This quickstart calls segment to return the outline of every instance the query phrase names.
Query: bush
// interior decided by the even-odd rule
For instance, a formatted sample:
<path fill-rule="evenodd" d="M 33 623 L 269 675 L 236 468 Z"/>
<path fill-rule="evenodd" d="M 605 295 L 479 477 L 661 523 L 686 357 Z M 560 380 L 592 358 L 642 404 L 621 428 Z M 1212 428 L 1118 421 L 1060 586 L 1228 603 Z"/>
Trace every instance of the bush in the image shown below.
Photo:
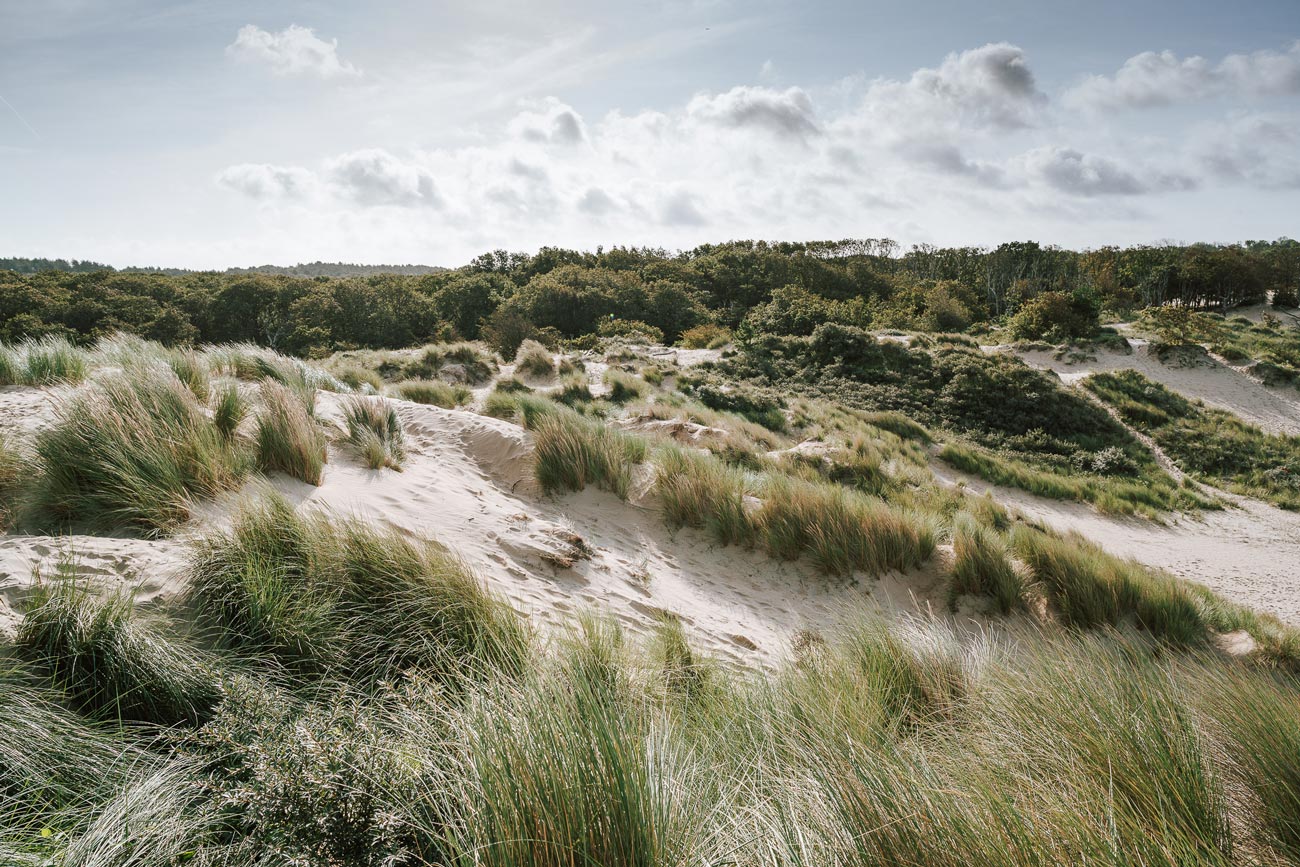
<path fill-rule="evenodd" d="M 15 642 L 23 655 L 58 682 L 68 699 L 83 711 L 106 719 L 145 722 L 170 725 L 186 722 L 197 725 L 209 717 L 219 697 L 214 669 L 199 651 L 181 645 L 133 617 L 130 600 L 122 596 L 98 600 L 65 576 L 53 588 L 40 590 L 31 601 Z"/>
<path fill-rule="evenodd" d="M 262 407 L 257 416 L 255 438 L 258 467 L 264 472 L 279 471 L 313 485 L 321 484 L 326 457 L 327 441 L 323 430 L 297 395 L 286 387 L 274 381 L 265 381 L 261 387 Z"/>
<path fill-rule="evenodd" d="M 681 346 L 691 349 L 715 349 L 724 346 L 731 341 L 731 333 L 727 328 L 714 324 L 707 323 L 692 327 L 683 332 L 679 342 Z"/>
<path fill-rule="evenodd" d="M 635 343 L 652 344 L 662 344 L 664 340 L 664 334 L 662 330 L 645 322 L 635 320 L 613 319 L 607 319 L 600 322 L 597 329 L 600 336 L 608 338 L 621 338 Z"/>
<path fill-rule="evenodd" d="M 1099 326 L 1100 306 L 1095 297 L 1082 290 L 1077 290 L 1071 294 L 1053 291 L 1044 292 L 1027 302 L 1010 320 L 1010 330 L 1014 338 L 1025 340 L 1046 340 L 1057 343 L 1091 337 L 1096 333 Z"/>
<path fill-rule="evenodd" d="M 570 411 L 563 411 L 543 416 L 535 425 L 527 424 L 534 431 L 536 479 L 547 494 L 565 490 L 581 491 L 589 484 L 595 484 L 626 499 L 630 491 L 633 467 L 645 460 L 647 449 L 645 440 L 613 430 L 602 423 L 585 419 Z"/>
<path fill-rule="evenodd" d="M 343 411 L 348 430 L 348 440 L 357 449 L 370 469 L 379 469 L 385 466 L 400 472 L 405 455 L 404 436 L 400 420 L 394 408 L 382 398 L 352 397 L 345 401 Z"/>
<path fill-rule="evenodd" d="M 470 403 L 474 394 L 464 386 L 447 384 L 439 380 L 414 380 L 400 383 L 394 388 L 402 399 L 418 403 L 446 408 L 454 408 Z"/>
<path fill-rule="evenodd" d="M 84 392 L 70 396 L 57 407 L 53 424 L 37 432 L 34 449 L 39 472 L 32 494 L 32 514 L 37 523 L 82 524 L 97 530 L 131 529 L 151 533 L 172 529 L 189 518 L 191 498 L 211 496 L 239 485 L 250 467 L 245 447 L 225 436 L 207 416 L 192 394 L 169 369 L 139 369 L 103 378 Z"/>

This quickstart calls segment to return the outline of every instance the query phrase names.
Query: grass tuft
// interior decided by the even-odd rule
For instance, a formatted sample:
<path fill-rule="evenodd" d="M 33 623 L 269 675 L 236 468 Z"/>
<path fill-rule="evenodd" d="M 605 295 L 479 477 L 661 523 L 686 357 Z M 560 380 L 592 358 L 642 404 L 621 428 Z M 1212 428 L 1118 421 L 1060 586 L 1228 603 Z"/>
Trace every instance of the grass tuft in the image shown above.
<path fill-rule="evenodd" d="M 394 408 L 382 398 L 362 397 L 351 397 L 346 400 L 343 409 L 348 429 L 348 440 L 360 452 L 370 470 L 385 467 L 400 471 L 405 455 L 404 436 L 400 420 Z"/>
<path fill-rule="evenodd" d="M 262 407 L 256 418 L 255 440 L 258 466 L 264 472 L 279 471 L 313 485 L 319 485 L 323 478 L 327 445 L 325 433 L 300 398 L 300 394 L 273 380 L 267 380 L 261 386 Z"/>

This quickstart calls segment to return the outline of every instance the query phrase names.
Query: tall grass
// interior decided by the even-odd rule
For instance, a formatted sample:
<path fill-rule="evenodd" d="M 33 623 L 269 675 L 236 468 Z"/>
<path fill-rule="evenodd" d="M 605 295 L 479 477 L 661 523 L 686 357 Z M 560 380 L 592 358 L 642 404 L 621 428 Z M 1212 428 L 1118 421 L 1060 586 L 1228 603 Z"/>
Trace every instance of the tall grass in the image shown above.
<path fill-rule="evenodd" d="M 191 392 L 166 368 L 144 368 L 102 378 L 85 391 L 65 398 L 56 408 L 53 424 L 36 432 L 34 451 L 39 472 L 30 495 L 33 520 L 40 525 L 80 524 L 98 530 L 129 528 L 150 533 L 168 530 L 188 519 L 193 498 L 210 496 L 240 484 L 250 466 L 242 445 L 227 439 L 207 417 Z"/>
<path fill-rule="evenodd" d="M 846 575 L 859 570 L 872 574 L 914 568 L 931 555 L 935 543 L 933 529 L 922 518 L 893 510 L 882 501 L 859 494 L 839 486 L 802 482 L 780 477 L 770 477 L 762 492 L 763 503 L 754 516 L 760 543 L 771 556 L 781 559 L 794 559 L 806 554 L 818 568 L 832 575 Z"/>
<path fill-rule="evenodd" d="M 123 596 L 96 598 L 84 587 L 65 579 L 43 590 L 31 600 L 17 637 L 17 648 L 29 660 L 60 684 L 68 700 L 87 713 L 112 720 L 141 721 L 169 725 L 182 722 L 199 723 L 209 716 L 218 698 L 215 673 L 210 662 L 193 648 L 187 648 L 133 617 L 131 602 Z"/>
<path fill-rule="evenodd" d="M 250 407 L 236 384 L 231 384 L 219 390 L 213 395 L 212 416 L 213 422 L 219 433 L 227 440 L 233 440 L 239 427 L 249 415 Z"/>
<path fill-rule="evenodd" d="M 665 444 L 655 456 L 656 474 L 655 488 L 666 522 L 673 527 L 688 526 L 707 530 L 722 544 L 742 544 L 751 541 L 755 529 L 746 507 L 746 497 L 749 484 L 744 473 L 712 457 Z"/>
<path fill-rule="evenodd" d="M 370 469 L 390 468 L 400 471 L 405 457 L 404 436 L 400 420 L 393 406 L 381 398 L 365 397 L 351 397 L 344 402 L 343 411 L 348 430 L 348 440 L 360 453 Z"/>
<path fill-rule="evenodd" d="M 302 401 L 300 395 L 274 380 L 263 381 L 260 391 L 262 406 L 256 417 L 255 443 L 258 467 L 265 472 L 279 471 L 313 485 L 321 484 L 327 453 L 327 443 L 325 433 Z"/>
<path fill-rule="evenodd" d="M 24 470 L 26 463 L 22 450 L 6 435 L 0 432 L 0 532 L 7 531 L 15 515 L 23 486 L 26 480 Z"/>
<path fill-rule="evenodd" d="M 418 403 L 438 406 L 444 408 L 454 408 L 468 403 L 472 398 L 472 392 L 464 386 L 448 384 L 438 380 L 413 380 L 398 384 L 394 389 L 402 399 Z"/>
<path fill-rule="evenodd" d="M 539 379 L 548 379 L 554 377 L 556 373 L 555 359 L 546 347 L 534 340 L 527 339 L 520 344 L 515 357 L 515 373 Z"/>
<path fill-rule="evenodd" d="M 19 349 L 23 366 L 22 384 L 41 386 L 63 383 L 76 384 L 85 380 L 89 367 L 85 351 L 74 346 L 63 337 L 48 337 L 21 343 Z"/>
<path fill-rule="evenodd" d="M 950 587 L 950 602 L 954 604 L 960 595 L 971 594 L 991 597 L 1000 612 L 1005 613 L 1024 607 L 1024 589 L 1022 580 L 1013 567 L 1006 546 L 996 534 L 967 513 L 960 513 L 954 522 L 953 533 L 954 561 Z"/>
<path fill-rule="evenodd" d="M 608 388 L 608 399 L 615 403 L 623 404 L 641 398 L 646 390 L 646 381 L 634 374 L 611 367 L 606 370 L 603 379 Z"/>
<path fill-rule="evenodd" d="M 327 513 L 298 514 L 282 499 L 273 496 L 242 506 L 229 532 L 211 534 L 199 542 L 188 569 L 194 598 L 231 649 L 271 657 L 298 674 L 331 670 L 364 681 L 397 676 L 411 669 L 451 682 L 484 672 L 519 670 L 527 641 L 517 616 L 484 590 L 476 577 L 457 559 L 439 547 Z"/>
<path fill-rule="evenodd" d="M 597 485 L 626 499 L 630 491 L 634 467 L 645 460 L 648 450 L 647 442 L 642 438 L 625 434 L 607 427 L 602 423 L 583 418 L 569 411 L 552 413 L 540 419 L 532 428 L 535 439 L 535 476 L 543 491 L 550 493 L 561 491 L 581 491 L 588 485 Z"/>

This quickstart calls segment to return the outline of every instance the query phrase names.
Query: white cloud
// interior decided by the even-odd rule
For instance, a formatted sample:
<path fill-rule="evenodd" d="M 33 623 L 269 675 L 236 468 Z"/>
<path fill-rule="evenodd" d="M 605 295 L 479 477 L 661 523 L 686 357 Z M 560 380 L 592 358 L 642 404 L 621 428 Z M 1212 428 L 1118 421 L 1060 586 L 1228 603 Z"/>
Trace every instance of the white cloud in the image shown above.
<path fill-rule="evenodd" d="M 1064 95 L 1067 104 L 1091 109 L 1138 108 L 1175 104 L 1226 96 L 1263 97 L 1300 94 L 1300 40 L 1283 52 L 1267 50 L 1246 54 L 1230 54 L 1216 65 L 1199 56 L 1181 58 L 1172 51 L 1148 51 L 1130 58 L 1112 75 L 1091 75 Z"/>
<path fill-rule="evenodd" d="M 228 55 L 241 60 L 259 62 L 268 65 L 277 75 L 315 75 L 325 79 L 360 75 L 360 71 L 350 63 L 340 60 L 337 52 L 338 40 L 325 41 L 317 37 L 311 28 L 292 25 L 276 33 L 266 31 L 250 23 L 239 30 L 235 40 L 226 50 Z"/>
<path fill-rule="evenodd" d="M 1153 192 L 1189 190 L 1196 186 L 1196 181 L 1188 175 L 1175 172 L 1145 171 L 1139 172 L 1107 157 L 1082 153 L 1072 148 L 1052 146 L 1032 150 L 1016 160 L 1030 179 L 1044 183 L 1055 191 L 1086 197 L 1119 195 L 1130 196 Z"/>
<path fill-rule="evenodd" d="M 1212 127 L 1196 146 L 1196 152 L 1202 164 L 1217 178 L 1227 181 L 1244 183 L 1264 189 L 1300 189 L 1300 117 L 1274 114 L 1242 116 Z"/>
<path fill-rule="evenodd" d="M 719 95 L 697 94 L 686 107 L 688 117 L 734 129 L 758 129 L 784 137 L 803 139 L 819 133 L 811 99 L 804 90 L 794 87 L 782 91 L 761 87 L 739 86 Z"/>
<path fill-rule="evenodd" d="M 548 97 L 518 113 L 510 123 L 509 130 L 513 135 L 530 142 L 563 146 L 577 146 L 587 139 L 586 128 L 581 118 L 573 108 L 553 97 Z"/>
<path fill-rule="evenodd" d="M 337 156 L 327 164 L 326 173 L 333 186 L 345 197 L 365 206 L 439 206 L 441 201 L 436 189 L 433 176 L 427 169 L 415 163 L 404 161 L 381 149 L 365 149 Z"/>
<path fill-rule="evenodd" d="M 257 200 L 297 200 L 309 196 L 317 187 L 317 179 L 314 173 L 302 168 L 261 164 L 238 164 L 226 168 L 217 175 L 216 180 L 219 185 L 238 192 Z"/>

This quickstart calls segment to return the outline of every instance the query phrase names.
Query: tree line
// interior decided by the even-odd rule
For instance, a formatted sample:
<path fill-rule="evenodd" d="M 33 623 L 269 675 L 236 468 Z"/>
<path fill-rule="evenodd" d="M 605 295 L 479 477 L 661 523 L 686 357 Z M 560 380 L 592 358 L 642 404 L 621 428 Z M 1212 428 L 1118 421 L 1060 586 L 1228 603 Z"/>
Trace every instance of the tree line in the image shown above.
<path fill-rule="evenodd" d="M 794 334 L 828 320 L 862 327 L 957 331 L 1020 314 L 1022 322 L 1062 316 L 1093 318 L 1099 310 L 1121 315 L 1147 307 L 1168 305 L 1222 311 L 1271 296 L 1278 304 L 1293 305 L 1300 282 L 1300 242 L 1285 239 L 1241 243 L 1116 247 L 1076 251 L 1030 242 L 1005 243 L 995 248 L 913 246 L 909 251 L 886 239 L 805 242 L 734 241 L 677 252 L 631 246 L 582 251 L 546 247 L 533 254 L 493 250 L 460 268 L 422 273 L 359 273 L 313 277 L 258 271 L 200 272 L 116 271 L 90 263 L 43 260 L 0 260 L 0 282 L 0 339 L 11 341 L 57 333 L 85 342 L 121 329 L 172 345 L 248 341 L 307 356 L 348 348 L 395 348 L 437 340 L 486 338 L 506 353 L 528 336 L 548 341 L 637 326 L 670 342 L 699 325 Z"/>

